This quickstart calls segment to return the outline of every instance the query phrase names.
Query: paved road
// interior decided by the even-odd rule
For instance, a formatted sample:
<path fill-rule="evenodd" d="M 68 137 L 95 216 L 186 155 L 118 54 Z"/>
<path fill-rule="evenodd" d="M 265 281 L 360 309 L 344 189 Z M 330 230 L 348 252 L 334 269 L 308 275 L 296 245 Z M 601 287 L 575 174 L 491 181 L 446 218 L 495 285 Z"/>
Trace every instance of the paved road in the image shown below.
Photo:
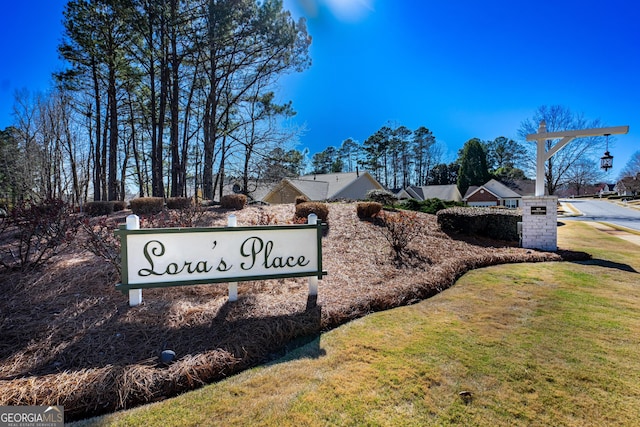
<path fill-rule="evenodd" d="M 571 219 L 572 220 L 584 220 L 606 222 L 640 231 L 640 210 L 630 208 L 626 208 L 615 203 L 605 201 L 586 199 L 561 199 L 562 202 L 571 204 L 574 208 L 580 211 L 583 215 L 572 217 L 564 217 L 563 220 Z"/>

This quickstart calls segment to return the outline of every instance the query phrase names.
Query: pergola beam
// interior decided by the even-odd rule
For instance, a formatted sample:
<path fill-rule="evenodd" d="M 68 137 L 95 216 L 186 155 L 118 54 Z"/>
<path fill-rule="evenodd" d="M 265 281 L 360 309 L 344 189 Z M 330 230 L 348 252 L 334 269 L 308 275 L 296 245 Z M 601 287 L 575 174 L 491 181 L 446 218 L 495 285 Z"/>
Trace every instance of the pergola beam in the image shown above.
<path fill-rule="evenodd" d="M 544 196 L 544 180 L 545 162 L 547 161 L 562 148 L 576 138 L 620 134 L 627 134 L 629 130 L 629 126 L 621 126 L 575 130 L 570 130 L 554 132 L 546 132 L 546 125 L 543 119 L 541 122 L 537 133 L 526 135 L 526 141 L 536 141 L 537 145 L 536 166 L 536 177 L 535 196 Z M 550 140 L 562 138 L 559 142 L 545 151 L 545 142 Z"/>
<path fill-rule="evenodd" d="M 601 136 L 619 134 L 627 134 L 629 130 L 629 126 L 617 126 L 613 127 L 597 128 L 579 130 L 572 130 L 553 132 L 547 132 L 530 134 L 526 136 L 526 141 L 555 139 L 567 137 L 576 138 L 594 136 Z"/>

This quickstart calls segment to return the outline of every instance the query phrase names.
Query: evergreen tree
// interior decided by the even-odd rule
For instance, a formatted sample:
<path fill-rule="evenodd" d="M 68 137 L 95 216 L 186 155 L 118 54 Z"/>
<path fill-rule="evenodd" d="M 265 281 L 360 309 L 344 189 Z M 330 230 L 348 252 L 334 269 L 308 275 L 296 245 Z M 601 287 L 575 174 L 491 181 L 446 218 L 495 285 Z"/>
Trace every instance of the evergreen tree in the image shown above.
<path fill-rule="evenodd" d="M 479 139 L 473 138 L 465 143 L 460 159 L 460 167 L 457 184 L 460 192 L 464 195 L 470 186 L 479 186 L 484 184 L 491 178 L 487 168 L 486 154 Z"/>

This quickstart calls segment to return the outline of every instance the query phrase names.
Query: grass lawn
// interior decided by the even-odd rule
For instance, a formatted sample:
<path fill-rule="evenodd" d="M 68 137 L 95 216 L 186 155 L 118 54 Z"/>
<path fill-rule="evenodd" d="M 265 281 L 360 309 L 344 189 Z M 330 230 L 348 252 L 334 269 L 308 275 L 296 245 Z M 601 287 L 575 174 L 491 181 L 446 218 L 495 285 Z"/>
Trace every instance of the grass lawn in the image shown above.
<path fill-rule="evenodd" d="M 502 265 L 476 270 L 464 275 L 454 287 L 418 304 L 372 314 L 324 334 L 276 362 L 253 369 L 173 399 L 78 423 L 76 425 L 172 426 L 232 425 L 271 426 L 330 425 L 389 425 L 568 426 L 637 425 L 640 412 L 640 247 L 605 234 L 586 223 L 570 222 L 559 228 L 559 247 L 592 253 L 594 260 L 580 263 L 558 262 Z"/>

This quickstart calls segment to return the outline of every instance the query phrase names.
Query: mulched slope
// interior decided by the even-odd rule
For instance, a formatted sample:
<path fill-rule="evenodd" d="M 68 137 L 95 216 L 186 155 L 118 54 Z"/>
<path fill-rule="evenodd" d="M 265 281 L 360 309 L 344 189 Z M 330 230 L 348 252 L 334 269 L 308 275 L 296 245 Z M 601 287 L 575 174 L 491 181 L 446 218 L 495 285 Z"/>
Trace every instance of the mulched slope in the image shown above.
<path fill-rule="evenodd" d="M 329 232 L 323 240 L 323 266 L 329 273 L 320 283 L 318 298 L 309 299 L 306 279 L 288 279 L 240 283 L 238 302 L 228 303 L 226 285 L 191 286 L 144 290 L 144 304 L 130 309 L 127 298 L 113 288 L 118 279 L 113 267 L 76 246 L 74 250 L 56 257 L 46 269 L 29 274 L 5 273 L 0 280 L 4 296 L 0 304 L 0 405 L 64 404 L 67 419 L 76 419 L 165 398 L 240 371 L 276 356 L 295 340 L 314 335 L 369 313 L 419 301 L 451 286 L 460 275 L 473 268 L 509 262 L 536 262 L 562 259 L 558 254 L 453 239 L 439 230 L 434 215 L 418 214 L 418 225 L 424 234 L 410 246 L 415 256 L 410 266 L 399 269 L 391 263 L 390 250 L 374 224 L 358 220 L 354 204 L 330 204 Z M 235 213 L 239 225 L 255 224 L 269 218 L 271 222 L 286 223 L 293 219 L 293 204 L 267 207 L 251 207 Z M 225 226 L 229 212 L 216 208 L 208 212 L 198 225 Z M 177 361 L 167 366 L 160 364 L 158 356 L 165 349 L 176 351 Z"/>

